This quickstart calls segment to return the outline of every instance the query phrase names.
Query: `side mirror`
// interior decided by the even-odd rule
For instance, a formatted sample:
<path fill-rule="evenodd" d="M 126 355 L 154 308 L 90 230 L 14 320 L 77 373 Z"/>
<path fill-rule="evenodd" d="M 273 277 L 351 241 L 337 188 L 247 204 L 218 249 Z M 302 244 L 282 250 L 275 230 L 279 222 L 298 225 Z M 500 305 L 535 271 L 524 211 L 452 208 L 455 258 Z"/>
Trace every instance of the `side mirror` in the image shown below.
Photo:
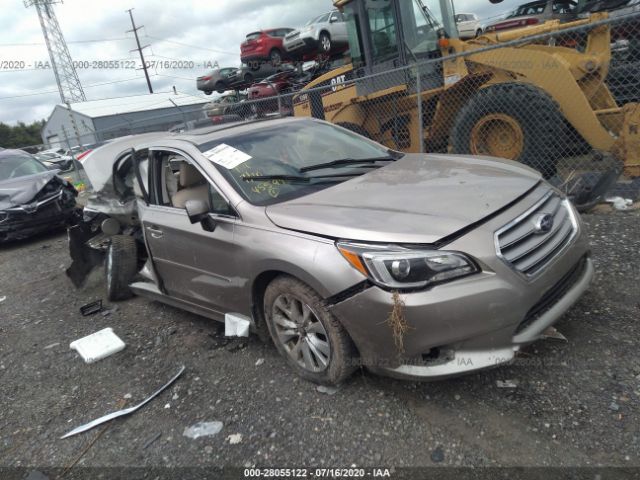
<path fill-rule="evenodd" d="M 185 204 L 185 208 L 190 221 L 193 224 L 200 222 L 204 219 L 209 212 L 209 208 L 205 201 L 199 200 L 188 200 Z"/>
<path fill-rule="evenodd" d="M 330 23 L 336 23 L 338 21 L 338 17 L 333 16 L 331 17 L 330 18 Z"/>

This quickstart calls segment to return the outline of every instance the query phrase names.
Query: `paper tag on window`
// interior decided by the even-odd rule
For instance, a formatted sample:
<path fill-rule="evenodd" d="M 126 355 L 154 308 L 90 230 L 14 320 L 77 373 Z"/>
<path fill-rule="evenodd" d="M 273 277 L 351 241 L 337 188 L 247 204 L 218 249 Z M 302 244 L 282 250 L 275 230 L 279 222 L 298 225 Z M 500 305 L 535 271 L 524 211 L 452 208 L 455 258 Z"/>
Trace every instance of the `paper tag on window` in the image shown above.
<path fill-rule="evenodd" d="M 226 144 L 220 144 L 214 148 L 203 153 L 203 155 L 209 159 L 212 162 L 222 166 L 228 169 L 233 169 L 252 158 L 251 156 Z"/>

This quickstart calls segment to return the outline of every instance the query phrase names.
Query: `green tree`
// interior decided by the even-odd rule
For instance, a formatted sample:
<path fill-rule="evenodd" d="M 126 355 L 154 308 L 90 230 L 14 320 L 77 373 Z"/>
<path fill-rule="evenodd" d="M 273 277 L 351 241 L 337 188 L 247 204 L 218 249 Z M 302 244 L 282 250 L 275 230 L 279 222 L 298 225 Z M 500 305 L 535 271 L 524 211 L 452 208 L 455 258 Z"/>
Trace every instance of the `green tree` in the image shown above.
<path fill-rule="evenodd" d="M 46 121 L 42 120 L 31 123 L 28 125 L 21 122 L 14 126 L 11 126 L 0 122 L 0 148 L 6 148 L 17 149 L 42 144 L 41 131 Z"/>

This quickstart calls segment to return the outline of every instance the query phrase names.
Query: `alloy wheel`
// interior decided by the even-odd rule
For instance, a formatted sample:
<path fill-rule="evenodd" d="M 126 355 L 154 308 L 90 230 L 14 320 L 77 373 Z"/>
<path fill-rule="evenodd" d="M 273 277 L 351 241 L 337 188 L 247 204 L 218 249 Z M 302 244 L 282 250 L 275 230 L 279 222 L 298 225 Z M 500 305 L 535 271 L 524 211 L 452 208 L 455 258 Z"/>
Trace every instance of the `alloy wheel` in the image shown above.
<path fill-rule="evenodd" d="M 303 301 L 291 294 L 282 294 L 276 298 L 272 306 L 272 317 L 276 332 L 277 339 L 284 348 L 288 355 L 304 369 L 315 373 L 324 371 L 328 368 L 331 358 L 331 349 L 327 332 L 315 312 Z"/>

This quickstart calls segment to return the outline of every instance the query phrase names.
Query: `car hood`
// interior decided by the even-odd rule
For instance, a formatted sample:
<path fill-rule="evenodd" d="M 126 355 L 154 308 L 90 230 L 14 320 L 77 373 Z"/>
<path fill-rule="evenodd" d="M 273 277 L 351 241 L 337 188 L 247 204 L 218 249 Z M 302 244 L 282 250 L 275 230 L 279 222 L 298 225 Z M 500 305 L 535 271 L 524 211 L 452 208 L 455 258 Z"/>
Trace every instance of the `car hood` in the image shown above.
<path fill-rule="evenodd" d="M 401 160 L 343 183 L 300 198 L 267 207 L 266 212 L 272 222 L 283 228 L 337 238 L 362 241 L 400 243 L 433 243 L 457 232 L 503 208 L 530 190 L 542 180 L 538 172 L 511 161 L 490 158 L 453 155 L 427 155 L 407 154 Z"/>
<path fill-rule="evenodd" d="M 0 181 L 0 210 L 11 208 L 30 203 L 38 194 L 56 175 L 58 171 L 47 171 L 47 172 Z M 60 182 L 67 182 L 61 179 Z"/>

